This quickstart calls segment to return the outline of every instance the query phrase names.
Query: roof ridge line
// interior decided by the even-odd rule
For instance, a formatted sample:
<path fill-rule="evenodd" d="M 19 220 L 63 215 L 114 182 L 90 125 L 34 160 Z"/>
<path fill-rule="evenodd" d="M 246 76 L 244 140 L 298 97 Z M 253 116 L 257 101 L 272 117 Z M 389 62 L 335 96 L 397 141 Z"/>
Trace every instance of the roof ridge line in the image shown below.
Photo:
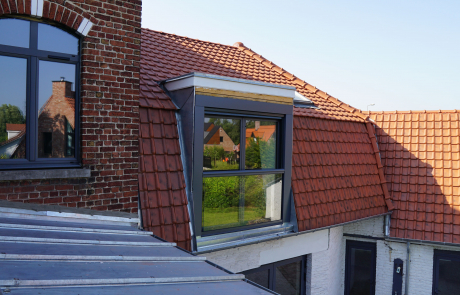
<path fill-rule="evenodd" d="M 147 30 L 155 33 L 159 33 L 167 35 L 179 37 L 202 42 L 214 44 L 228 47 L 233 48 L 234 48 L 234 46 L 210 41 L 200 40 L 202 39 L 192 38 L 187 36 L 183 36 L 171 33 L 163 32 L 164 31 L 159 31 L 148 28 L 142 27 L 141 29 L 143 30 Z"/>
<path fill-rule="evenodd" d="M 277 72 L 292 82 L 302 87 L 307 90 L 316 94 L 322 98 L 327 100 L 333 103 L 339 107 L 359 117 L 365 121 L 369 121 L 369 116 L 363 113 L 362 111 L 347 104 L 321 90 L 301 79 L 292 74 L 263 57 L 262 55 L 258 54 L 249 48 L 245 46 L 242 42 L 237 42 L 232 46 L 237 48 L 245 53 L 249 56 L 255 59 L 268 68 Z"/>
<path fill-rule="evenodd" d="M 437 113 L 460 113 L 460 110 L 456 109 L 452 110 L 411 110 L 403 111 L 399 110 L 389 111 L 369 111 L 371 115 L 372 114 L 418 114 Z"/>

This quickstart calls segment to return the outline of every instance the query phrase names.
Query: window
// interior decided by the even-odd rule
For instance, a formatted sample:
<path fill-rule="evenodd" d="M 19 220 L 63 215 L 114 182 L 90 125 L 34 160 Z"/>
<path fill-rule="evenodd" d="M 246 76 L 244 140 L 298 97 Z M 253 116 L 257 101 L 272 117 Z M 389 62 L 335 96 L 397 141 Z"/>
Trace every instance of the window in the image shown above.
<path fill-rule="evenodd" d="M 460 273 L 460 252 L 434 250 L 433 281 L 433 294 L 441 295 L 450 294 L 460 294 L 460 283 L 459 279 Z"/>
<path fill-rule="evenodd" d="M 80 63 L 79 54 L 80 41 L 77 37 L 65 31 L 51 25 L 28 20 L 9 18 L 1 18 L 0 23 L 0 90 L 0 165 L 1 169 L 30 168 L 65 167 L 79 166 L 78 144 L 79 131 L 75 126 L 79 126 L 79 67 Z"/>
<path fill-rule="evenodd" d="M 243 272 L 246 278 L 251 281 L 266 288 L 274 291 L 282 295 L 301 295 L 306 294 L 306 287 L 305 283 L 306 271 L 306 261 L 305 257 L 298 257 L 262 266 L 256 269 Z"/>
<path fill-rule="evenodd" d="M 249 116 L 219 114 L 215 113 L 205 115 L 204 122 L 205 128 L 204 132 L 203 153 L 204 159 L 210 159 L 211 163 L 203 163 L 202 231 L 205 233 L 210 231 L 270 223 L 276 221 L 281 222 L 282 176 L 284 172 L 279 163 L 279 131 L 280 118 L 258 117 L 253 119 Z"/>
<path fill-rule="evenodd" d="M 345 281 L 345 295 L 371 295 L 375 294 L 376 255 L 376 243 L 371 243 L 347 240 L 346 249 Z"/>

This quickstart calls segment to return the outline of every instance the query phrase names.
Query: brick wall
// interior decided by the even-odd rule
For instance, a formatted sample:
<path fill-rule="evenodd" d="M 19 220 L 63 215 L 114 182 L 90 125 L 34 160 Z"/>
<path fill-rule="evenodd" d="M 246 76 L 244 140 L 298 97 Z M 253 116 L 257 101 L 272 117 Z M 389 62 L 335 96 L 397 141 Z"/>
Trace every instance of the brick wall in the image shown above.
<path fill-rule="evenodd" d="M 331 228 L 329 235 L 329 248 L 325 251 L 313 253 L 311 257 L 311 265 L 310 288 L 311 295 L 343 294 L 344 290 L 344 285 L 345 247 L 343 237 L 343 227 L 339 226 L 340 227 Z"/>
<path fill-rule="evenodd" d="M 138 190 L 137 172 L 138 168 L 138 121 L 140 49 L 141 0 L 127 0 L 123 1 L 103 0 L 99 1 L 87 0 L 70 1 L 58 0 L 44 1 L 42 18 L 65 26 L 76 32 L 82 23 L 89 19 L 93 24 L 86 37 L 83 37 L 81 79 L 81 145 L 82 163 L 85 168 L 91 169 L 91 177 L 83 179 L 60 179 L 0 182 L 0 199 L 20 202 L 61 205 L 72 207 L 82 207 L 100 210 L 115 210 L 129 212 L 137 212 Z M 0 0 L 0 16 L 16 15 L 31 16 L 31 0 Z"/>

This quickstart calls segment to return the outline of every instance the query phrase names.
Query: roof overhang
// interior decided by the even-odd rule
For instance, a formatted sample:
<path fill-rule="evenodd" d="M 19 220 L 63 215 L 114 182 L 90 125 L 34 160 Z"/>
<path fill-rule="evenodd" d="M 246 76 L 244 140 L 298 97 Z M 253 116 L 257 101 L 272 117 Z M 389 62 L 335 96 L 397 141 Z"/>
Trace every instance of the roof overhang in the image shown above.
<path fill-rule="evenodd" d="M 194 72 L 189 74 L 165 80 L 160 83 L 170 92 L 182 89 L 193 87 L 202 94 L 216 96 L 219 94 L 235 96 L 235 98 L 242 96 L 253 97 L 256 101 L 258 96 L 267 96 L 269 100 L 272 96 L 274 102 L 285 102 L 282 104 L 292 103 L 295 96 L 296 88 L 292 86 L 274 84 L 250 80 L 241 79 L 223 76 L 220 76 Z"/>

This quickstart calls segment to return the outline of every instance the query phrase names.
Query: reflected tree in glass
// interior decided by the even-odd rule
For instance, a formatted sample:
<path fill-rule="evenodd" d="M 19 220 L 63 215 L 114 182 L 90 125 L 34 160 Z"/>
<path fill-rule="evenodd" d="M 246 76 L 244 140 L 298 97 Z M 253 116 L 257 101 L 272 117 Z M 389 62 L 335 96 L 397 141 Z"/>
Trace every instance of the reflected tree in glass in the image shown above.
<path fill-rule="evenodd" d="M 0 160 L 11 159 L 22 159 L 26 157 L 26 99 L 27 63 L 27 59 L 5 56 L 0 56 L 0 111 Z"/>

